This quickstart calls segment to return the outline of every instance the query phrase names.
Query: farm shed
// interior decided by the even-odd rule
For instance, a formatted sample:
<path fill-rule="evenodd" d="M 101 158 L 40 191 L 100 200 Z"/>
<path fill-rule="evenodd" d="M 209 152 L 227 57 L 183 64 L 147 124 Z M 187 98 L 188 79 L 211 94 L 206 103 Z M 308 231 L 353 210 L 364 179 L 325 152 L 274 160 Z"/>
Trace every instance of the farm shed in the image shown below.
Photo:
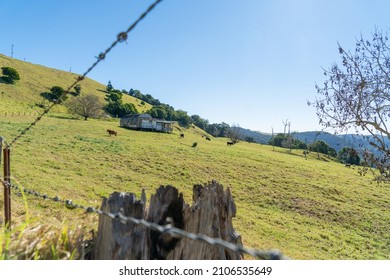
<path fill-rule="evenodd" d="M 148 114 L 131 114 L 125 116 L 120 119 L 120 126 L 126 128 L 141 130 L 146 130 L 162 132 L 171 132 L 173 129 L 173 122 L 157 119 L 153 118 Z"/>

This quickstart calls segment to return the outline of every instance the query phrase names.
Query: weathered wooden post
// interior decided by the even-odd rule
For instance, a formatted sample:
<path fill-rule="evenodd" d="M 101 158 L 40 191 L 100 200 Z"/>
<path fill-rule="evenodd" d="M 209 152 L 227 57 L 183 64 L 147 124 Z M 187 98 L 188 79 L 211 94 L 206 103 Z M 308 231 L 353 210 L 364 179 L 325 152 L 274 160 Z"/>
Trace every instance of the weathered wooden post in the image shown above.
<path fill-rule="evenodd" d="M 242 246 L 242 241 L 240 236 L 235 230 L 233 226 L 232 219 L 236 214 L 236 207 L 228 187 L 225 191 L 223 186 L 215 182 L 203 185 L 195 185 L 193 188 L 193 205 L 185 204 L 183 208 L 183 231 L 206 235 L 212 238 L 223 240 L 236 245 Z M 211 245 L 207 243 L 186 238 L 182 238 L 175 248 L 165 257 L 172 260 L 177 259 L 216 260 L 238 260 L 243 259 L 243 254 L 234 252 L 227 249 Z"/>
<path fill-rule="evenodd" d="M 185 204 L 182 194 L 175 188 L 171 186 L 160 186 L 150 200 L 149 209 L 145 209 L 146 198 L 143 192 L 141 200 L 137 200 L 134 194 L 114 193 L 107 199 L 103 199 L 101 211 L 113 213 L 120 211 L 126 216 L 130 216 L 163 226 L 169 224 L 188 233 L 203 234 L 209 237 L 222 240 L 242 246 L 241 238 L 235 231 L 232 224 L 232 219 L 236 213 L 236 207 L 229 189 L 224 190 L 223 186 L 213 182 L 204 186 L 198 185 L 193 186 L 193 201 L 192 205 Z M 167 233 L 150 230 L 143 226 L 127 223 L 117 219 L 112 219 L 104 214 L 99 217 L 98 235 L 93 250 L 92 258 L 109 260 L 118 259 L 141 259 L 145 260 L 168 259 L 173 260 L 177 259 L 186 260 L 194 259 L 203 260 L 223 260 L 230 259 L 237 260 L 243 258 L 242 254 L 235 252 L 203 242 L 193 240 L 184 237 L 180 238 L 173 237 Z"/>
<path fill-rule="evenodd" d="M 11 228 L 11 201 L 10 194 L 11 196 L 10 189 L 11 178 L 10 165 L 10 148 L 6 146 L 3 150 L 4 164 L 4 183 L 3 181 L 4 189 L 4 217 L 6 228 L 9 229 Z M 1 138 L 0 143 L 3 143 Z M 2 144 L 1 145 L 0 149 L 1 147 L 2 149 Z"/>
<path fill-rule="evenodd" d="M 146 243 L 146 234 L 143 226 L 132 224 L 134 223 L 124 223 L 120 220 L 101 215 L 99 218 L 98 235 L 92 254 L 92 259 L 108 260 L 131 259 L 135 260 L 146 259 L 148 254 Z M 135 195 L 130 193 L 123 193 L 115 192 L 108 198 L 103 198 L 101 210 L 108 213 L 122 212 L 126 216 L 130 216 L 139 219 L 143 219 L 145 210 L 145 196 L 143 193 L 141 200 L 137 200 Z"/>
<path fill-rule="evenodd" d="M 3 142 L 3 139 L 0 135 L 0 165 L 1 167 L 2 155 L 2 151 L 3 147 L 2 149 Z"/>

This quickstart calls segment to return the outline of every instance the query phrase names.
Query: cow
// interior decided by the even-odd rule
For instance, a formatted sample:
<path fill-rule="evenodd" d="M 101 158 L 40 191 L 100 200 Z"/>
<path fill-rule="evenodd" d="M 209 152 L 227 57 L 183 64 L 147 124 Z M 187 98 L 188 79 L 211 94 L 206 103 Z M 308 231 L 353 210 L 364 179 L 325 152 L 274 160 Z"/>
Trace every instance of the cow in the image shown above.
<path fill-rule="evenodd" d="M 206 140 L 211 141 L 210 137 L 207 137 L 206 135 Z"/>
<path fill-rule="evenodd" d="M 235 144 L 232 142 L 227 142 L 227 146 L 230 146 Z"/>
<path fill-rule="evenodd" d="M 109 136 L 113 135 L 117 136 L 117 132 L 113 130 L 107 129 L 107 131 L 109 134 Z"/>
<path fill-rule="evenodd" d="M 180 138 L 184 138 L 184 133 L 181 133 L 180 136 Z"/>

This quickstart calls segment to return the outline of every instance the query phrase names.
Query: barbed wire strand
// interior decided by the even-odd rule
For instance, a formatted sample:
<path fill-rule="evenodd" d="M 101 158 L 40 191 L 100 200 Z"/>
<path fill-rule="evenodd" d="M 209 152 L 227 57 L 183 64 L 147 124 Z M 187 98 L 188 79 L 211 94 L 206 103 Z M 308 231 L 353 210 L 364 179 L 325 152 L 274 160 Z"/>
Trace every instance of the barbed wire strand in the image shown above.
<path fill-rule="evenodd" d="M 183 230 L 174 227 L 168 224 L 164 226 L 149 222 L 143 219 L 139 219 L 132 217 L 124 216 L 121 212 L 113 213 L 107 212 L 91 207 L 76 204 L 71 200 L 65 200 L 61 199 L 57 196 L 53 197 L 28 189 L 18 187 L 17 185 L 11 184 L 0 179 L 4 186 L 12 188 L 24 193 L 36 196 L 46 200 L 64 204 L 70 208 L 77 208 L 85 210 L 88 213 L 94 213 L 106 216 L 112 219 L 119 219 L 123 222 L 130 222 L 138 225 L 142 225 L 151 230 L 169 234 L 175 238 L 180 237 L 188 238 L 195 241 L 202 241 L 214 246 L 222 247 L 233 251 L 237 253 L 244 253 L 260 259 L 284 259 L 287 258 L 278 251 L 266 251 L 249 249 L 232 243 L 230 243 L 218 238 L 217 239 L 201 234 L 188 233 Z M 9 148 L 38 123 L 45 115 L 49 113 L 52 108 L 63 100 L 65 96 L 69 94 L 73 87 L 80 83 L 106 56 L 117 44 L 126 41 L 130 32 L 153 10 L 155 6 L 163 0 L 157 0 L 148 7 L 146 11 L 141 14 L 136 21 L 129 26 L 127 30 L 118 34 L 116 40 L 103 52 L 98 55 L 96 61 L 63 92 L 59 97 L 56 102 L 54 102 L 41 113 L 39 114 L 37 118 L 19 133 L 10 143 L 4 142 L 7 148 Z"/>
<path fill-rule="evenodd" d="M 189 233 L 183 230 L 176 228 L 169 224 L 167 225 L 161 225 L 144 220 L 125 215 L 120 212 L 112 213 L 103 211 L 94 207 L 79 205 L 68 199 L 61 199 L 57 196 L 53 197 L 32 190 L 26 189 L 10 183 L 1 180 L 3 185 L 27 194 L 35 196 L 53 202 L 65 204 L 66 207 L 72 209 L 81 209 L 89 213 L 97 213 L 95 214 L 106 216 L 112 219 L 118 219 L 125 223 L 130 222 L 137 225 L 142 225 L 148 229 L 168 234 L 175 238 L 188 238 L 195 241 L 202 241 L 214 246 L 222 247 L 238 253 L 243 253 L 262 260 L 284 260 L 289 259 L 277 250 L 270 250 L 268 251 L 255 249 L 251 249 L 228 242 L 219 238 L 212 238 L 203 234 L 199 234 Z"/>
<path fill-rule="evenodd" d="M 157 0 L 149 6 L 124 32 L 120 32 L 117 36 L 117 38 L 105 51 L 100 53 L 96 58 L 97 58 L 95 62 L 80 76 L 78 76 L 76 80 L 60 95 L 56 102 L 53 103 L 41 113 L 40 113 L 36 119 L 25 128 L 15 137 L 13 139 L 10 143 L 5 142 L 6 146 L 9 148 L 38 123 L 45 115 L 49 113 L 52 108 L 63 100 L 65 96 L 69 94 L 73 87 L 80 83 L 101 61 L 105 59 L 106 55 L 119 43 L 126 41 L 130 32 L 153 10 L 157 4 L 163 1 L 161 0 Z"/>

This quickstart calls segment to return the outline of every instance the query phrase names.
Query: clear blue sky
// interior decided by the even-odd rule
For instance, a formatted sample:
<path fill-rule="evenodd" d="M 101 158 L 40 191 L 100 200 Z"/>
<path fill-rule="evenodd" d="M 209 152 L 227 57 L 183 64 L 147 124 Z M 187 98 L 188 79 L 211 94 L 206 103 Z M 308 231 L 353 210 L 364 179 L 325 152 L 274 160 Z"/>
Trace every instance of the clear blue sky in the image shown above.
<path fill-rule="evenodd" d="M 383 31 L 389 30 L 390 1 L 330 0 L 315 1 L 293 0 L 164 0 L 130 35 L 127 42 L 117 46 L 89 76 L 105 85 L 110 79 L 115 89 L 137 89 L 190 114 L 197 114 L 211 122 L 224 122 L 259 131 L 267 132 L 284 130 L 282 121 L 289 119 L 293 131 L 303 131 L 320 129 L 314 109 L 306 105 L 307 100 L 314 100 L 316 96 L 315 84 L 321 84 L 324 80 L 322 67 L 327 68 L 339 59 L 337 41 L 346 49 L 353 49 L 355 40 L 361 34 L 368 39 L 376 28 Z M 63 70 L 82 73 L 95 61 L 95 56 L 107 48 L 121 31 L 125 30 L 153 1 L 129 0 L 0 0 L 1 31 L 0 36 L 0 53 L 10 56 L 12 43 L 14 47 L 14 58 Z"/>

